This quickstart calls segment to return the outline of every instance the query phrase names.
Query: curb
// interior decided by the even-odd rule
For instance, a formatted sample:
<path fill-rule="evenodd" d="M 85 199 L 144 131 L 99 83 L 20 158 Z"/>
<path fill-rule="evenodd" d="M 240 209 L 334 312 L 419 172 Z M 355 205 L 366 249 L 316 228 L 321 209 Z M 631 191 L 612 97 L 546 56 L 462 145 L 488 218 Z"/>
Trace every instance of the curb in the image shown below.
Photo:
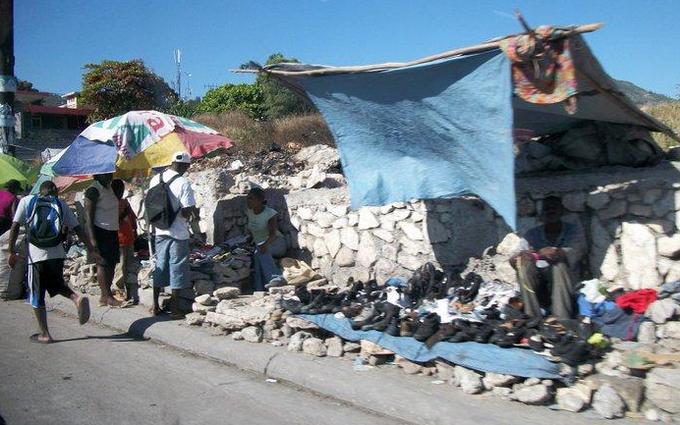
<path fill-rule="evenodd" d="M 524 405 L 502 400 L 492 396 L 477 396 L 467 395 L 449 385 L 432 385 L 433 377 L 407 376 L 395 367 L 387 367 L 358 372 L 353 370 L 351 361 L 340 358 L 319 358 L 299 353 L 287 351 L 285 347 L 277 347 L 264 343 L 250 343 L 221 336 L 213 336 L 203 328 L 189 326 L 181 322 L 150 317 L 145 307 L 140 306 L 123 309 L 91 306 L 91 322 L 125 332 L 135 337 L 149 339 L 188 353 L 223 363 L 247 371 L 256 373 L 294 385 L 323 397 L 328 397 L 376 414 L 411 423 L 441 425 L 453 423 L 463 418 L 470 422 L 486 424 L 503 424 L 546 425 L 546 415 L 550 415 L 561 424 L 601 424 L 602 420 L 594 420 L 586 415 L 549 411 L 544 407 Z M 76 310 L 72 303 L 60 300 L 47 301 L 49 307 L 71 316 L 76 316 Z"/>

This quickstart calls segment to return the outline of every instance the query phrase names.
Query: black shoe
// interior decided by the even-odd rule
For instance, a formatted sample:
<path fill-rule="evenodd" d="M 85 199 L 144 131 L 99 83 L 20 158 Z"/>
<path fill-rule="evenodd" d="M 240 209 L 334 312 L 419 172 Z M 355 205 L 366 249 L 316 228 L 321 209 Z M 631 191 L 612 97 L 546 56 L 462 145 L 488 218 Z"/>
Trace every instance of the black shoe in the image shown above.
<path fill-rule="evenodd" d="M 541 352 L 545 350 L 545 346 L 542 339 L 540 335 L 536 334 L 536 335 L 531 336 L 528 340 L 529 347 L 534 351 L 537 352 Z"/>
<path fill-rule="evenodd" d="M 392 336 L 400 336 L 400 322 L 398 318 L 399 317 L 393 316 L 385 330 L 385 333 Z"/>
<path fill-rule="evenodd" d="M 423 342 L 435 333 L 439 329 L 440 321 L 440 317 L 435 313 L 428 313 L 426 316 L 419 320 L 418 328 L 413 336 L 417 341 Z"/>
<path fill-rule="evenodd" d="M 447 340 L 457 333 L 459 330 L 453 324 L 447 323 L 440 326 L 438 331 L 436 332 L 425 341 L 425 345 L 430 348 L 440 341 Z"/>
<path fill-rule="evenodd" d="M 280 303 L 281 307 L 286 310 L 289 311 L 294 314 L 298 314 L 299 313 L 302 306 L 303 306 L 301 302 L 295 300 L 287 299 L 283 299 Z"/>
<path fill-rule="evenodd" d="M 295 294 L 303 305 L 309 304 L 312 298 L 310 293 L 305 285 L 300 285 L 295 288 Z"/>
<path fill-rule="evenodd" d="M 358 320 L 351 320 L 350 324 L 353 330 L 360 330 L 364 326 L 371 324 L 375 320 L 379 313 L 373 306 L 367 306 L 363 309 L 369 309 L 365 315 L 363 311 L 359 316 L 357 316 Z"/>
<path fill-rule="evenodd" d="M 491 336 L 493 332 L 493 328 L 489 326 L 483 326 L 478 328 L 475 336 L 474 341 L 480 343 L 488 343 Z"/>

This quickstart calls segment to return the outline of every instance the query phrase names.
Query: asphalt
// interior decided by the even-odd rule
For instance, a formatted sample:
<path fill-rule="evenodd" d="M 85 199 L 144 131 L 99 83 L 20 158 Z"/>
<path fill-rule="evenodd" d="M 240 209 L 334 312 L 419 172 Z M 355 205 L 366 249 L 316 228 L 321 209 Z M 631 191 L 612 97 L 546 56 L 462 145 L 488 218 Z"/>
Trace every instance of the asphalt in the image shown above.
<path fill-rule="evenodd" d="M 449 385 L 435 385 L 432 377 L 406 375 L 394 366 L 381 367 L 365 371 L 354 371 L 351 360 L 344 358 L 319 358 L 287 351 L 284 347 L 235 341 L 228 337 L 212 335 L 207 329 L 188 326 L 182 323 L 148 317 L 147 309 L 140 307 L 117 309 L 94 307 L 90 323 L 106 326 L 120 331 L 115 339 L 88 338 L 86 346 L 80 352 L 85 351 L 92 346 L 117 348 L 120 344 L 107 344 L 125 337 L 142 338 L 171 347 L 189 357 L 183 367 L 187 372 L 187 379 L 195 371 L 202 368 L 206 359 L 221 363 L 224 370 L 238 370 L 259 376 L 262 383 L 267 378 L 274 379 L 283 386 L 333 402 L 379 418 L 387 418 L 392 423 L 406 422 L 422 424 L 503 424 L 544 425 L 550 422 L 565 424 L 602 424 L 603 420 L 597 419 L 593 413 L 576 414 L 502 400 L 490 395 L 467 395 Z M 50 302 L 50 306 L 67 315 L 74 316 L 75 310 L 70 302 L 58 298 Z M 17 302 L 0 304 L 2 311 L 7 309 L 18 317 L 18 310 L 28 308 Z M 332 418 L 324 415 L 310 423 L 333 423 Z M 29 324 L 23 326 L 22 339 L 31 332 L 32 321 L 27 318 Z M 154 345 L 137 341 L 128 344 L 141 345 Z M 149 373 L 146 378 L 152 381 L 158 378 Z M 362 423 L 347 418 L 346 424 Z M 55 336 L 60 324 L 54 323 Z M 167 368 L 163 368 L 164 373 L 174 373 Z M 6 344 L 0 341 L 0 352 Z M 620 424 L 632 422 L 619 419 Z M 247 421 L 234 423 L 264 423 Z M 8 322 L 2 318 L 3 328 Z M 151 388 L 146 394 L 155 394 Z M 90 329 L 90 324 L 81 329 Z"/>
<path fill-rule="evenodd" d="M 384 425 L 394 423 L 394 419 L 384 417 L 280 383 L 268 383 L 263 375 L 239 370 L 156 343 L 133 338 L 126 334 L 96 325 L 79 326 L 73 318 L 54 313 L 49 314 L 49 321 L 57 343 L 46 345 L 30 343 L 28 337 L 34 330 L 32 313 L 26 305 L 0 304 L 0 322 L 3 328 L 0 344 L 0 413 L 8 425 L 95 424 L 161 424 L 174 425 L 219 423 L 224 424 L 367 424 Z"/>

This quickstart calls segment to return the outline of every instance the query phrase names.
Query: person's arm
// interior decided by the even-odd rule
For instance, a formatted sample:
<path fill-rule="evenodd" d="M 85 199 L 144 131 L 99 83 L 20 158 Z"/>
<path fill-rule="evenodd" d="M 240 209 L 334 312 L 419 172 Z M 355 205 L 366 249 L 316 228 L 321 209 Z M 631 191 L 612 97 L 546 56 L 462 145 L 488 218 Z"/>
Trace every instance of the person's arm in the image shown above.
<path fill-rule="evenodd" d="M 268 247 L 273 243 L 277 236 L 277 229 L 278 225 L 277 220 L 277 216 L 275 215 L 268 220 L 267 225 L 269 236 L 265 243 L 259 246 L 259 250 L 263 253 L 267 252 Z"/>
<path fill-rule="evenodd" d="M 80 225 L 78 225 L 71 229 L 85 245 L 93 260 L 98 263 L 101 262 L 102 259 L 100 254 L 96 248 L 92 243 L 86 232 L 84 230 Z"/>
<path fill-rule="evenodd" d="M 10 254 L 8 260 L 8 265 L 12 268 L 15 266 L 18 260 L 18 253 L 16 247 L 16 242 L 18 237 L 19 231 L 21 224 L 17 222 L 13 222 L 10 229 L 8 245 L 8 249 Z"/>
<path fill-rule="evenodd" d="M 87 233 L 87 237 L 82 240 L 88 239 L 95 252 L 98 250 L 97 242 L 94 235 L 95 235 L 94 225 L 95 217 L 96 205 L 99 198 L 99 192 L 93 186 L 86 191 L 84 196 L 85 222 Z"/>

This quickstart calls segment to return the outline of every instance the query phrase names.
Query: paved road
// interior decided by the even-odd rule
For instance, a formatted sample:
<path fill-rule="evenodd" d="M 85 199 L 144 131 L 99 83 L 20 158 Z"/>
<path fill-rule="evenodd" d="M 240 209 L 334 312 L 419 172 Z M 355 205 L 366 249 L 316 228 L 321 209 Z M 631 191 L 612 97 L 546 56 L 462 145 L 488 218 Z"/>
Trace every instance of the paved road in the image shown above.
<path fill-rule="evenodd" d="M 28 306 L 15 302 L 0 302 L 0 413 L 8 425 L 149 424 L 179 425 L 198 424 L 365 424 L 378 425 L 399 423 L 393 419 L 382 417 L 277 383 L 266 383 L 262 376 L 248 373 L 203 359 L 190 356 L 152 342 L 130 339 L 124 334 L 93 325 L 79 326 L 75 320 L 53 312 L 47 314 L 53 336 L 58 342 L 47 346 L 31 343 L 28 338 L 35 328 L 32 312 Z"/>

